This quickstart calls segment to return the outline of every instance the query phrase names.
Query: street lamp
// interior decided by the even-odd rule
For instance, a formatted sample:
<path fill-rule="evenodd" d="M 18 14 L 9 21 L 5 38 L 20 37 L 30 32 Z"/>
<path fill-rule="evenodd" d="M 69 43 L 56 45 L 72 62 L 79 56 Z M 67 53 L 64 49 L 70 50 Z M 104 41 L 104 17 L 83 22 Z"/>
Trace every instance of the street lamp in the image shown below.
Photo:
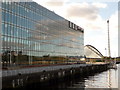
<path fill-rule="evenodd" d="M 105 48 L 105 56 L 107 56 L 107 48 Z"/>

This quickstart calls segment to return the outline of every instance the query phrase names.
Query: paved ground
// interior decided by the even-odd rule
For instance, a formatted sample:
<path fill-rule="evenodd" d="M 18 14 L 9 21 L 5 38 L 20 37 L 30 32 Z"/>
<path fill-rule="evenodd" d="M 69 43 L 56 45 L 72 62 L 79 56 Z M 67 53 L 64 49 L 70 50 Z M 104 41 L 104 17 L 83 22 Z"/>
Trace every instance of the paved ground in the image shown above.
<path fill-rule="evenodd" d="M 46 71 L 50 71 L 62 69 L 66 69 L 70 68 L 81 67 L 91 66 L 93 64 L 73 64 L 69 65 L 63 65 L 49 66 L 45 66 L 39 67 L 41 66 L 37 67 L 33 67 L 25 68 L 21 68 L 17 69 L 19 68 L 10 70 L 4 70 L 2 71 L 2 75 L 3 77 L 8 76 L 18 75 L 19 73 L 22 74 L 26 74 L 33 73 Z"/>

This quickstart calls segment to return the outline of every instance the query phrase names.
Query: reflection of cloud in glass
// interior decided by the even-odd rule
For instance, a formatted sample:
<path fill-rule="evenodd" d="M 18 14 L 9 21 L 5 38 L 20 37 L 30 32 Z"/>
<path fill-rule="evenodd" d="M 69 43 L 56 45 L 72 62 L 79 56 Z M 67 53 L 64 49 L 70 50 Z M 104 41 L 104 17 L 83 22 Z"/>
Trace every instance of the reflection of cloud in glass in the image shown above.
<path fill-rule="evenodd" d="M 61 25 L 58 26 L 57 23 L 56 25 L 54 21 L 50 20 L 42 20 L 37 22 L 41 23 L 41 22 L 43 23 L 44 21 L 44 24 L 39 24 L 35 25 L 36 30 L 42 33 L 42 34 L 36 36 L 32 36 L 33 39 L 42 40 L 47 43 L 47 42 L 50 43 L 52 42 L 52 44 L 54 39 L 54 43 L 57 42 L 59 46 L 63 46 L 74 47 L 79 47 L 77 46 L 76 46 L 71 43 L 64 41 L 61 42 L 60 39 L 61 38 L 69 40 L 73 42 L 77 42 L 78 43 L 83 42 L 79 39 L 82 34 L 81 33 L 81 32 L 70 29 L 69 28 L 69 32 L 66 28 L 61 27 L 63 26 Z M 58 17 L 57 22 L 59 23 L 63 21 L 63 25 L 64 23 L 65 22 L 69 23 L 67 22 L 69 21 L 65 21 L 63 20 L 61 18 L 61 21 Z M 53 28 L 56 27 L 55 29 Z"/>

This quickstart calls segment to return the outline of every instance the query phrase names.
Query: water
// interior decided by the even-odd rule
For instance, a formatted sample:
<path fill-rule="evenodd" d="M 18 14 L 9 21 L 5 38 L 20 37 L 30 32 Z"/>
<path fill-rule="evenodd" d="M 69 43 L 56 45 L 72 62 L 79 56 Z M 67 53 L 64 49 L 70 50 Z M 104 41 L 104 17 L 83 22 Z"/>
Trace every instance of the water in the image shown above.
<path fill-rule="evenodd" d="M 42 88 L 49 88 L 49 90 L 51 89 L 54 90 L 52 89 L 56 90 L 59 89 L 57 90 L 61 90 L 60 88 L 64 89 L 65 90 L 71 90 L 69 89 L 75 90 L 73 89 L 82 90 L 78 88 L 88 89 L 88 88 L 90 89 L 91 87 L 91 90 L 95 88 L 106 88 L 106 89 L 113 88 L 118 88 L 119 85 L 118 84 L 119 81 L 117 80 L 120 78 L 120 76 L 118 74 L 118 72 L 120 68 L 120 64 L 118 64 L 117 67 L 117 69 L 110 69 L 106 71 L 92 75 L 82 77 L 80 76 L 69 79 L 70 78 L 66 78 L 62 81 L 57 82 L 55 81 L 51 82 L 48 84 L 49 83 L 41 84 L 36 84 L 32 85 L 32 87 L 35 86 L 33 87 Z M 58 89 L 53 89 L 56 88 Z M 118 75 L 119 77 L 118 79 Z M 104 89 L 100 89 L 102 90 Z M 119 89 L 115 89 L 117 90 Z"/>
<path fill-rule="evenodd" d="M 120 68 L 120 64 L 118 64 L 117 67 L 117 69 L 110 69 L 101 73 L 98 73 L 94 75 L 89 76 L 85 78 L 83 78 L 83 81 L 79 81 L 74 83 L 70 88 L 118 88 L 118 75 L 119 77 L 120 79 L 120 76 L 118 74 L 118 72 Z M 82 86 L 83 84 L 84 82 L 84 86 Z"/>

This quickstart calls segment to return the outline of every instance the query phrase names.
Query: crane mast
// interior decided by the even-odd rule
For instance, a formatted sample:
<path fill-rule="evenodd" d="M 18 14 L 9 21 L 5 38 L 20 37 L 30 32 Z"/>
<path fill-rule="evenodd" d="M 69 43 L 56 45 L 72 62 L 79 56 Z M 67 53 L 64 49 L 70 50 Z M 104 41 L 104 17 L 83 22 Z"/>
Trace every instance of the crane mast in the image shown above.
<path fill-rule="evenodd" d="M 108 56 L 111 57 L 110 44 L 110 40 L 109 27 L 109 20 L 107 20 L 108 28 Z"/>

